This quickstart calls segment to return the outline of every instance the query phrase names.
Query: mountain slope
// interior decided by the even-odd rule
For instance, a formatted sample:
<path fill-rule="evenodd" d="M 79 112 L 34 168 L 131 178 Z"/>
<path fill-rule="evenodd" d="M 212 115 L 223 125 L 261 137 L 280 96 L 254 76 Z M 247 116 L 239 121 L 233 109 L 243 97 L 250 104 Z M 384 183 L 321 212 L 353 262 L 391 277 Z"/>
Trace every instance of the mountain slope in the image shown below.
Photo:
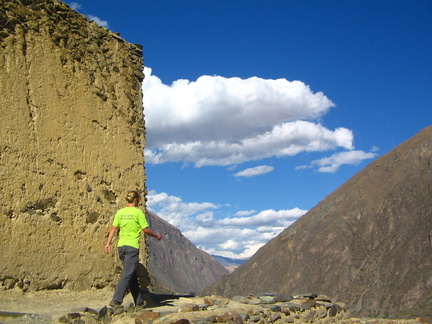
<path fill-rule="evenodd" d="M 375 316 L 403 316 L 420 315 L 431 319 L 432 298 L 432 127 L 428 127 L 387 154 L 377 159 L 345 183 L 292 225 L 264 246 L 251 258 L 230 275 L 222 279 L 204 291 L 229 296 L 267 291 L 282 293 L 311 292 L 328 295 L 348 303 L 351 311 L 357 314 Z"/>
<path fill-rule="evenodd" d="M 164 237 L 159 241 L 149 236 L 146 240 L 150 255 L 147 266 L 151 282 L 150 291 L 158 293 L 165 293 L 188 294 L 196 292 L 211 284 L 222 276 L 230 273 L 222 265 L 211 256 L 205 252 L 199 249 L 185 237 L 181 233 L 177 228 L 165 221 L 154 213 L 147 211 L 147 218 L 151 229 L 159 233 Z"/>

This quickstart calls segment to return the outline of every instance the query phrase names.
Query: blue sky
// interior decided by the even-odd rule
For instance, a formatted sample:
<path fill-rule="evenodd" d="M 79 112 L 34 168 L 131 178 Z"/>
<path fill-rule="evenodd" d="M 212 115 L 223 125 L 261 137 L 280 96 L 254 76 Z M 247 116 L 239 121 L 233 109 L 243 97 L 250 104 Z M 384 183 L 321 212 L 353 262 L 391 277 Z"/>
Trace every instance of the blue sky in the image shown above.
<path fill-rule="evenodd" d="M 132 43 L 142 44 L 145 62 L 144 105 L 147 133 L 146 164 L 149 209 L 179 228 L 183 234 L 199 247 L 212 254 L 238 258 L 246 258 L 376 158 L 383 155 L 431 123 L 432 73 L 432 1 L 424 0 L 293 1 L 289 0 L 141 0 L 119 1 L 83 0 L 67 3 L 78 11 Z"/>

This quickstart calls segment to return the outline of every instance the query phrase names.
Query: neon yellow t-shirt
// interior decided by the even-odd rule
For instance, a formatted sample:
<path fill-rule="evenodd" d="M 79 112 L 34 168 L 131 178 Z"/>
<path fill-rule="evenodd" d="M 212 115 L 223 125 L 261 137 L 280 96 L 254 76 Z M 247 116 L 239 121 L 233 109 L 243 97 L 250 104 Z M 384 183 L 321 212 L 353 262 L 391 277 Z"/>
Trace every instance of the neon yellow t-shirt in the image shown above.
<path fill-rule="evenodd" d="M 116 212 L 114 220 L 113 225 L 120 229 L 119 236 L 118 247 L 126 245 L 139 249 L 140 241 L 140 234 L 143 229 L 149 226 L 146 218 L 143 212 L 139 208 L 133 207 L 125 207 Z"/>

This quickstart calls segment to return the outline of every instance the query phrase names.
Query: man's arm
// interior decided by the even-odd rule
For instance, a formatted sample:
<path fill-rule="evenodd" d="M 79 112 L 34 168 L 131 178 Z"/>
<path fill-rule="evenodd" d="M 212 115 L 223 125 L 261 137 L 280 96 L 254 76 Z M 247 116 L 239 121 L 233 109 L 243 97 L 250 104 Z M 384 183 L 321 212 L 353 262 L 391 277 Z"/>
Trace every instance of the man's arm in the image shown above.
<path fill-rule="evenodd" d="M 108 255 L 111 251 L 111 246 L 110 248 L 111 241 L 118 228 L 119 227 L 113 226 L 112 226 L 108 235 L 107 244 L 106 242 L 105 249 L 105 250 Z"/>
<path fill-rule="evenodd" d="M 156 239 L 160 240 L 162 237 L 161 235 L 154 232 L 150 229 L 148 228 L 144 228 L 142 231 L 146 234 L 156 238 Z"/>

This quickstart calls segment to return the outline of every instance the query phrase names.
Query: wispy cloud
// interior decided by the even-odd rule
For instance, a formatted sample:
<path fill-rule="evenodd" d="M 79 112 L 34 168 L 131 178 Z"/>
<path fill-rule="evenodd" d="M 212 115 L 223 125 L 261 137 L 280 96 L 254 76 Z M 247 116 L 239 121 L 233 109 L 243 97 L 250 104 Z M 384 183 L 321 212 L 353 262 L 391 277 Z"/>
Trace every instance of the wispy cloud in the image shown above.
<path fill-rule="evenodd" d="M 85 13 L 83 6 L 79 3 L 75 2 L 68 3 L 68 5 L 73 9 L 80 12 L 85 15 L 88 19 L 94 21 L 100 26 L 105 28 L 109 28 L 109 25 L 107 21 L 100 18 L 94 15 Z"/>
<path fill-rule="evenodd" d="M 109 28 L 109 25 L 107 21 L 103 20 L 96 16 L 92 15 L 88 14 L 90 15 L 87 15 L 88 19 L 96 22 L 99 26 L 107 28 Z"/>
<path fill-rule="evenodd" d="M 359 165 L 362 161 L 375 158 L 379 154 L 371 152 L 367 153 L 367 152 L 356 150 L 352 150 L 354 151 L 349 151 L 336 153 L 331 156 L 316 160 L 312 161 L 309 165 L 296 167 L 296 171 L 297 170 L 308 168 L 318 168 L 318 172 L 327 173 L 333 173 L 337 172 L 339 168 L 343 165 Z M 375 147 L 372 151 L 376 151 Z"/>
<path fill-rule="evenodd" d="M 256 211 L 255 210 L 252 210 L 248 211 L 239 211 L 234 215 L 239 216 L 246 216 L 256 213 Z"/>
<path fill-rule="evenodd" d="M 74 2 L 70 2 L 72 3 L 69 3 L 69 6 L 73 9 L 77 11 L 81 9 L 82 7 L 82 5 L 78 3 Z"/>
<path fill-rule="evenodd" d="M 233 216 L 220 219 L 214 216 L 216 212 L 220 213 L 224 206 L 207 203 L 191 203 L 183 202 L 181 198 L 162 193 L 150 191 L 148 195 L 147 207 L 152 211 L 181 230 L 184 235 L 196 245 L 209 253 L 236 258 L 250 258 L 258 249 L 308 211 L 297 208 L 277 211 L 272 210 L 240 212 Z"/>
<path fill-rule="evenodd" d="M 248 79 L 228 78 L 217 76 L 202 76 L 192 83 L 188 80 L 177 80 L 170 86 L 163 84 L 159 78 L 151 74 L 151 68 L 145 68 L 146 77 L 143 84 L 147 136 L 146 163 L 159 164 L 170 162 L 182 162 L 186 164 L 193 164 L 197 167 L 212 165 L 217 166 L 239 164 L 248 161 L 255 161 L 271 157 L 293 156 L 303 152 L 327 151 L 340 148 L 350 150 L 354 149 L 352 131 L 343 127 L 332 130 L 326 128 L 316 121 L 326 114 L 334 104 L 321 92 L 313 93 L 309 87 L 302 82 L 283 79 L 271 80 L 254 77 Z"/>
<path fill-rule="evenodd" d="M 297 219 L 305 213 L 305 211 L 298 208 L 295 208 L 290 210 L 282 210 L 278 211 L 272 210 L 266 210 L 256 214 L 252 216 L 244 217 L 230 217 L 221 219 L 216 221 L 216 223 L 226 226 L 233 227 L 249 227 L 270 226 L 278 228 L 281 227 L 285 228 L 292 224 L 292 222 Z"/>
<path fill-rule="evenodd" d="M 246 169 L 235 174 L 233 175 L 236 177 L 248 177 L 246 178 L 254 177 L 260 175 L 266 174 L 273 171 L 274 169 L 275 168 L 270 166 L 264 165 L 260 166 L 255 167 Z"/>

